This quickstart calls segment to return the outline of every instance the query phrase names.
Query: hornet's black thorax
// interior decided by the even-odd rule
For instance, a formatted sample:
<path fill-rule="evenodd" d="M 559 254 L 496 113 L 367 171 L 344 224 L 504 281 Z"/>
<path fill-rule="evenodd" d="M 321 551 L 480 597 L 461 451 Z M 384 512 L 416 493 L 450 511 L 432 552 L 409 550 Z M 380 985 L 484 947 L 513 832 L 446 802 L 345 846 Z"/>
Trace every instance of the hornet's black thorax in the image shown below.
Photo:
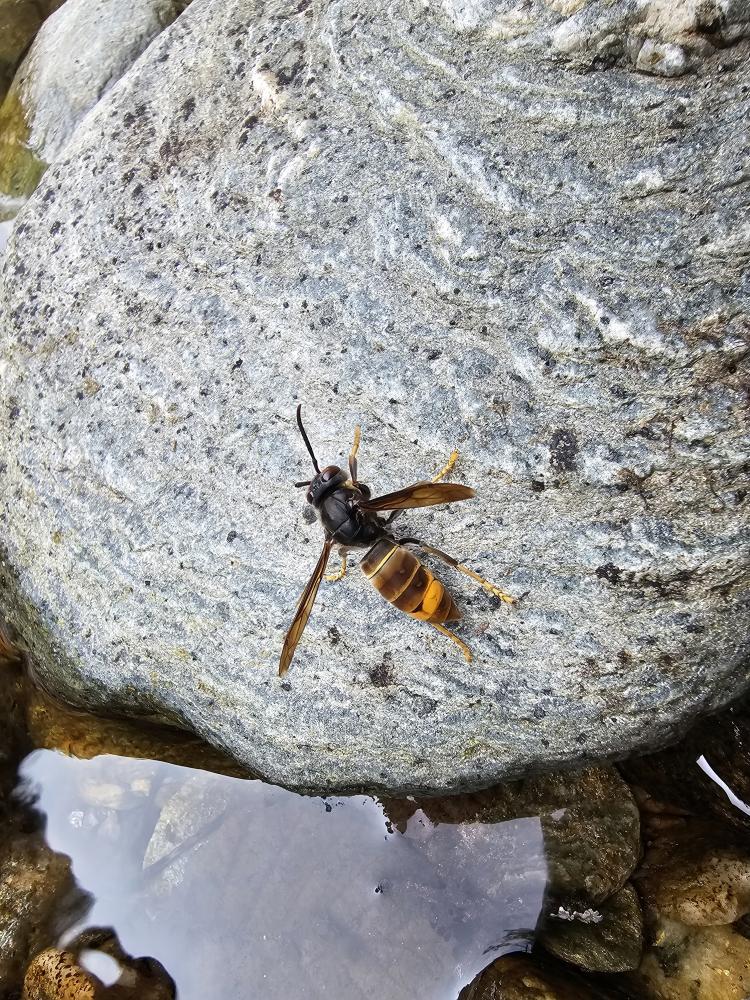
<path fill-rule="evenodd" d="M 379 538 L 386 534 L 383 523 L 377 514 L 365 512 L 354 507 L 353 500 L 369 498 L 370 489 L 360 482 L 357 487 L 346 485 L 348 477 L 339 467 L 329 466 L 316 475 L 310 484 L 307 494 L 307 501 L 313 505 L 327 535 L 338 544 L 346 546 L 368 548 Z"/>

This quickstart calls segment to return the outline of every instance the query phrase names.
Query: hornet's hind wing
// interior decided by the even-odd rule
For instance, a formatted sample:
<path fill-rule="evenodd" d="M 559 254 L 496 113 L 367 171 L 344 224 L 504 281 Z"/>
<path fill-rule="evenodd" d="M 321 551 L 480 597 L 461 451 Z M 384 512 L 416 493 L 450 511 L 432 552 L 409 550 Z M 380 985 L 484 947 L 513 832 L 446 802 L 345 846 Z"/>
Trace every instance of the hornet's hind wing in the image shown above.
<path fill-rule="evenodd" d="M 285 674 L 291 664 L 296 648 L 309 619 L 330 555 L 334 542 L 330 539 L 326 539 L 317 564 L 299 600 L 294 618 L 285 638 L 279 664 L 279 676 Z"/>

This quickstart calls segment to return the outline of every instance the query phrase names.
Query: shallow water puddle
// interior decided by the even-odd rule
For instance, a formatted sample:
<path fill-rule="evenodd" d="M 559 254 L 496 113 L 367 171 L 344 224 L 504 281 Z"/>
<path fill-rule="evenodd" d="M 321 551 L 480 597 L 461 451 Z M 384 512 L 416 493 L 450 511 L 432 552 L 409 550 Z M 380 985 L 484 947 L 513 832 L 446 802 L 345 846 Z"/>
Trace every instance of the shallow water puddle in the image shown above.
<path fill-rule="evenodd" d="M 389 805 L 367 796 L 316 798 L 300 796 L 277 787 L 159 762 L 111 756 L 80 760 L 46 749 L 27 756 L 20 769 L 22 787 L 46 818 L 46 836 L 51 849 L 70 856 L 78 885 L 93 897 L 84 921 L 67 931 L 64 942 L 86 927 L 113 926 L 126 952 L 158 958 L 175 980 L 180 1000 L 258 997 L 354 998 L 378 996 L 454 1000 L 462 987 L 497 956 L 529 947 L 542 905 L 547 876 L 541 823 L 536 816 L 495 823 L 432 821 L 403 801 Z"/>

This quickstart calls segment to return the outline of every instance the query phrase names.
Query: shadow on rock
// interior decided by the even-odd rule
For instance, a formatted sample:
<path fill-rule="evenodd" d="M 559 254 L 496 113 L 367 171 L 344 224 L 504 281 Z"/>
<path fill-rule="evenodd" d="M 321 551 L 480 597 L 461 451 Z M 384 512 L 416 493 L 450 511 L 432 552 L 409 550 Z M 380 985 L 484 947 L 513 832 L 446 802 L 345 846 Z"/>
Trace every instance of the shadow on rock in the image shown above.
<path fill-rule="evenodd" d="M 627 781 L 639 786 L 656 799 L 703 817 L 707 814 L 746 832 L 750 827 L 750 700 L 746 698 L 724 711 L 698 722 L 676 746 L 659 752 L 634 758 L 620 764 L 619 769 Z M 746 807 L 747 811 L 733 802 L 727 792 L 727 788 Z"/>

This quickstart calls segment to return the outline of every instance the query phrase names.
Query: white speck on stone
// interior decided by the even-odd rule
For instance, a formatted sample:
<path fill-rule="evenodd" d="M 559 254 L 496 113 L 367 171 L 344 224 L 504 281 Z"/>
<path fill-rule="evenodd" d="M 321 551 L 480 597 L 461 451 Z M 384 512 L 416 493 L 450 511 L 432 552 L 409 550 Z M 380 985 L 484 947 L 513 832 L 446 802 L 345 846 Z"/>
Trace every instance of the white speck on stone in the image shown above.
<path fill-rule="evenodd" d="M 661 172 L 657 169 L 648 169 L 639 171 L 635 176 L 626 180 L 623 186 L 631 192 L 635 194 L 646 195 L 659 192 L 665 189 L 667 183 Z"/>
<path fill-rule="evenodd" d="M 0 256 L 4 253 L 13 225 L 13 220 L 7 220 L 0 223 Z"/>
<path fill-rule="evenodd" d="M 625 322 L 614 315 L 592 298 L 578 293 L 577 298 L 589 312 L 593 320 L 597 323 L 602 341 L 612 343 L 629 343 L 645 351 L 658 353 L 664 350 L 666 345 L 663 339 L 654 328 L 651 320 L 644 319 L 642 328 Z"/>
<path fill-rule="evenodd" d="M 551 9 L 565 17 L 569 17 L 581 10 L 589 0 L 545 0 L 546 5 Z"/>
<path fill-rule="evenodd" d="M 640 49 L 635 62 L 636 69 L 648 73 L 668 77 L 673 77 L 683 75 L 687 68 L 687 59 L 685 51 L 680 45 L 656 41 L 652 39 L 646 39 Z"/>
<path fill-rule="evenodd" d="M 577 50 L 584 44 L 585 36 L 578 21 L 575 17 L 571 17 L 558 26 L 552 34 L 551 40 L 553 49 L 564 54 L 569 54 Z"/>
<path fill-rule="evenodd" d="M 258 69 L 252 73 L 251 80 L 253 88 L 261 100 L 261 112 L 272 113 L 278 111 L 283 103 L 283 96 L 279 88 L 276 76 L 269 70 Z"/>
<path fill-rule="evenodd" d="M 456 245 L 460 245 L 463 238 L 461 233 L 457 232 L 448 219 L 443 216 L 439 216 L 436 222 L 436 232 L 438 236 L 442 241 Z"/>
<path fill-rule="evenodd" d="M 610 487 L 622 484 L 623 467 L 621 462 L 612 458 L 609 450 L 606 446 L 592 445 L 579 457 L 581 475 L 586 483 Z"/>
<path fill-rule="evenodd" d="M 472 30 L 492 17 L 496 4 L 491 0 L 443 0 L 443 6 L 446 13 L 456 28 L 460 31 Z"/>
<path fill-rule="evenodd" d="M 556 327 L 544 327 L 538 332 L 537 341 L 541 349 L 560 355 L 574 356 L 579 352 L 581 345 L 576 336 L 577 330 L 573 321 L 559 318 Z"/>
<path fill-rule="evenodd" d="M 535 19 L 522 9 L 517 9 L 496 17 L 489 26 L 487 30 L 487 36 L 491 39 L 508 41 L 526 35 L 535 24 Z"/>

